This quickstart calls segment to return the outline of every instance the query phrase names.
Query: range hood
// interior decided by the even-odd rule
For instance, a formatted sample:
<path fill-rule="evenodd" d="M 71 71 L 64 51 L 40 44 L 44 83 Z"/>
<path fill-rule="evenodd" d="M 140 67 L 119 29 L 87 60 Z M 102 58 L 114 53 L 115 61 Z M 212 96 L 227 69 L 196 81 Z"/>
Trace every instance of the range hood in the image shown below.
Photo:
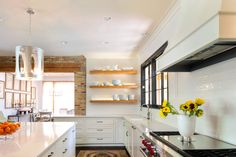
<path fill-rule="evenodd" d="M 168 72 L 189 72 L 206 67 L 232 58 L 236 57 L 236 40 L 234 41 L 233 41 L 218 40 L 213 43 L 202 48 L 197 52 L 186 58 L 163 70 L 161 71 Z"/>
<path fill-rule="evenodd" d="M 228 6 L 230 8 L 224 7 L 223 7 L 211 16 L 200 23 L 184 37 L 177 41 L 173 41 L 177 43 L 173 46 L 170 44 L 168 49 L 159 58 L 159 71 L 166 72 L 187 72 L 196 70 L 202 68 L 236 57 L 236 1 L 226 1 L 222 0 L 222 6 Z M 176 32 L 185 31 L 181 26 Z M 169 40 L 171 44 L 173 42 L 171 36 Z M 183 22 L 188 20 L 183 18 Z M 229 10 L 232 5 L 233 9 Z M 224 4 L 229 3 L 228 5 Z M 186 21 L 186 25 L 188 24 Z"/>

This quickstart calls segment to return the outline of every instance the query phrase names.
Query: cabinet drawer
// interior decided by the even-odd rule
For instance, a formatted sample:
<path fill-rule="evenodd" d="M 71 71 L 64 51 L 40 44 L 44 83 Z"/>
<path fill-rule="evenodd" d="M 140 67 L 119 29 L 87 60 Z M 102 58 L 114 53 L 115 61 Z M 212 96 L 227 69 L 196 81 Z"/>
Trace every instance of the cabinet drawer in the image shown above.
<path fill-rule="evenodd" d="M 81 144 L 84 143 L 114 143 L 114 139 L 111 137 L 98 137 L 100 138 L 96 137 L 80 137 L 78 138 L 77 139 L 77 143 Z"/>
<path fill-rule="evenodd" d="M 113 125 L 113 123 L 114 123 L 112 119 L 105 119 L 98 118 L 94 119 L 86 119 L 86 124 L 85 122 L 86 126 L 90 126 L 105 125 Z"/>
<path fill-rule="evenodd" d="M 113 131 L 113 128 L 87 128 L 86 132 L 90 134 L 91 133 L 98 133 L 96 134 L 105 133 L 111 133 L 112 135 Z"/>

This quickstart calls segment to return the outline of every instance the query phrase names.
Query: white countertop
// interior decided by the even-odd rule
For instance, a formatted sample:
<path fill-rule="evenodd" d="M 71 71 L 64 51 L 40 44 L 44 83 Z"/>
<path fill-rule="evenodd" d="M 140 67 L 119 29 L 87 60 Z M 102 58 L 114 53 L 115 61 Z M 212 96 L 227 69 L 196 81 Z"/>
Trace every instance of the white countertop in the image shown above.
<path fill-rule="evenodd" d="M 54 123 L 48 122 L 27 122 L 25 123 L 21 123 L 21 128 L 13 135 L 13 139 L 7 139 L 6 141 L 1 139 L 0 142 L 0 156 L 3 157 L 36 157 L 45 150 L 53 144 L 59 138 L 75 124 L 72 122 L 52 122 Z"/>

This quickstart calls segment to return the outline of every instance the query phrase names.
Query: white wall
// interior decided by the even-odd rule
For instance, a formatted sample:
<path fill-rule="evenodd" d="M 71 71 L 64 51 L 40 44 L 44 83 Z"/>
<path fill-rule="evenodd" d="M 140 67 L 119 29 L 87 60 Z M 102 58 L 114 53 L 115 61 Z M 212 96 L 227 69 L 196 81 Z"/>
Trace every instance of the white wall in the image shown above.
<path fill-rule="evenodd" d="M 5 117 L 7 118 L 8 115 L 12 115 L 16 114 L 16 110 L 14 109 L 5 109 L 5 99 L 0 99 L 0 111 L 2 111 L 3 112 Z M 5 82 L 5 73 L 0 73 L 0 80 Z"/>
<path fill-rule="evenodd" d="M 114 79 L 119 79 L 124 82 L 133 82 L 135 83 L 139 81 L 140 75 L 94 75 L 89 74 L 89 71 L 97 67 L 102 67 L 106 66 L 119 65 L 120 67 L 131 66 L 132 66 L 139 71 L 138 60 L 135 58 L 132 59 L 87 59 L 87 76 L 86 81 L 87 83 L 86 112 L 87 115 L 103 115 L 124 114 L 137 114 L 137 111 L 139 107 L 140 102 L 136 104 L 128 104 L 104 103 L 106 104 L 98 103 L 90 103 L 91 98 L 96 96 L 99 97 L 110 97 L 114 94 L 127 94 L 131 93 L 136 95 L 138 100 L 140 101 L 140 95 L 139 97 L 140 90 L 138 89 L 131 89 L 133 90 L 127 89 L 94 89 L 89 88 L 89 85 L 94 81 L 101 81 L 99 82 L 110 81 L 110 82 Z"/>

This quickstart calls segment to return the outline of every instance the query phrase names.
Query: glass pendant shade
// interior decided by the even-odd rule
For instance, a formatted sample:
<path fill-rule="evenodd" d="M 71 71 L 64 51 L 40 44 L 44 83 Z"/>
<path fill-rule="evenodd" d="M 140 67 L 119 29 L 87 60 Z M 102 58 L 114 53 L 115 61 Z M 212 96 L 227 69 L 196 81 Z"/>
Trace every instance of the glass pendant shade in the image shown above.
<path fill-rule="evenodd" d="M 44 61 L 43 50 L 40 48 L 29 46 L 17 46 L 16 49 L 16 59 L 15 74 L 17 79 L 24 80 L 42 80 L 44 71 Z"/>

